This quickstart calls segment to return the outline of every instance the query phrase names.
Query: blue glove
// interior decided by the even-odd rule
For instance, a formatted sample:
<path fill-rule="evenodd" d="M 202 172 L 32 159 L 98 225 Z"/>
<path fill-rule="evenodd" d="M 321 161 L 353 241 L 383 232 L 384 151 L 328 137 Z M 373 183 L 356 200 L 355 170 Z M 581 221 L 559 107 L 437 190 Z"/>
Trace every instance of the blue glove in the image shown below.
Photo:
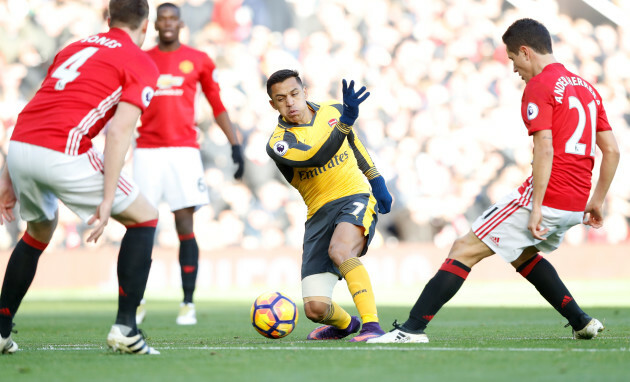
<path fill-rule="evenodd" d="M 386 214 L 390 212 L 393 199 L 388 190 L 382 175 L 368 181 L 372 188 L 372 193 L 377 201 L 378 212 L 382 214 Z"/>
<path fill-rule="evenodd" d="M 364 86 L 356 92 L 354 90 L 354 80 L 350 81 L 349 87 L 345 79 L 343 79 L 342 81 L 343 89 L 342 87 L 343 99 L 343 110 L 339 120 L 340 122 L 349 126 L 353 126 L 359 114 L 359 105 L 370 95 L 370 91 L 363 94 L 366 90 L 366 87 Z"/>
<path fill-rule="evenodd" d="M 237 171 L 235 172 L 234 177 L 236 179 L 241 179 L 243 175 L 244 169 L 244 165 L 245 165 L 241 150 L 241 146 L 239 145 L 232 145 L 232 158 L 234 163 L 238 165 Z"/>

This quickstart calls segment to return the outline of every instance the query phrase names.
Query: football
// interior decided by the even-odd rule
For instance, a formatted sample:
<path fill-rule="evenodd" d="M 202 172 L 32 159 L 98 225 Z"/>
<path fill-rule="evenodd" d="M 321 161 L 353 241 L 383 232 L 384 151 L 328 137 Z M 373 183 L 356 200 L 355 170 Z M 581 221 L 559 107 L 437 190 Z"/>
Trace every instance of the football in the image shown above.
<path fill-rule="evenodd" d="M 293 331 L 298 321 L 298 311 L 296 305 L 290 298 L 279 292 L 268 292 L 259 296 L 254 302 L 252 306 L 250 316 L 252 324 L 258 333 L 266 337 L 274 339 L 285 337 Z"/>

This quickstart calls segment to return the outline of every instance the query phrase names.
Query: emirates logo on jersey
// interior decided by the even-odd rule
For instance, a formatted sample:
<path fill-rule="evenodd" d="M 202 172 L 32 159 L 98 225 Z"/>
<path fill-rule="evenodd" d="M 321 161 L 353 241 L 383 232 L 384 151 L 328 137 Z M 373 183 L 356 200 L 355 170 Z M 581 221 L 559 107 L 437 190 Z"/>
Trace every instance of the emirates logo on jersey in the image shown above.
<path fill-rule="evenodd" d="M 187 60 L 183 60 L 179 65 L 179 68 L 182 73 L 187 74 L 193 71 L 194 69 L 194 65 L 191 61 Z"/>

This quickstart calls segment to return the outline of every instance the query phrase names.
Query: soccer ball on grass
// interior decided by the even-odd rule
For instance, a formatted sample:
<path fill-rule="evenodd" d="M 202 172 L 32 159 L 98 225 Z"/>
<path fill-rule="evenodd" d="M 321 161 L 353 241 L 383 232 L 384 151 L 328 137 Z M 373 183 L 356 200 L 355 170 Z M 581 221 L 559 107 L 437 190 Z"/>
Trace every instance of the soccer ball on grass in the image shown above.
<path fill-rule="evenodd" d="M 250 316 L 252 324 L 256 331 L 262 335 L 269 338 L 276 339 L 284 337 L 291 333 L 295 327 L 298 321 L 298 311 L 296 305 L 291 299 L 279 292 L 268 292 L 259 296 L 254 302 L 252 306 Z"/>

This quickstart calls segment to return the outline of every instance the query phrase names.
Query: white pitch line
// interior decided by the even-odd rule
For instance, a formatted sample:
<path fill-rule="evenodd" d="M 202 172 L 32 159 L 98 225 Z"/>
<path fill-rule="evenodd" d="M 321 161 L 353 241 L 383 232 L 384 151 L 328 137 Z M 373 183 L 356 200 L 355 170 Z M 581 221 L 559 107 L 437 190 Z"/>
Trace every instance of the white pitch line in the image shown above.
<path fill-rule="evenodd" d="M 209 346 L 175 347 L 171 346 L 155 347 L 158 350 L 197 350 L 220 351 L 313 351 L 414 351 L 418 352 L 429 351 L 456 352 L 478 352 L 482 351 L 491 352 L 583 352 L 589 353 L 604 352 L 630 352 L 630 348 L 623 347 L 606 349 L 580 348 L 569 349 L 565 348 L 517 348 L 511 347 L 507 348 L 487 347 L 434 347 L 422 345 L 412 347 L 395 345 L 389 346 L 380 346 L 366 345 L 368 346 L 342 347 L 320 347 L 300 346 L 296 347 L 264 346 L 257 347 L 251 346 Z M 92 345 L 84 344 L 86 345 L 50 345 L 38 348 L 35 350 L 54 351 L 73 351 L 96 350 L 105 350 L 106 348 L 102 346 Z"/>

